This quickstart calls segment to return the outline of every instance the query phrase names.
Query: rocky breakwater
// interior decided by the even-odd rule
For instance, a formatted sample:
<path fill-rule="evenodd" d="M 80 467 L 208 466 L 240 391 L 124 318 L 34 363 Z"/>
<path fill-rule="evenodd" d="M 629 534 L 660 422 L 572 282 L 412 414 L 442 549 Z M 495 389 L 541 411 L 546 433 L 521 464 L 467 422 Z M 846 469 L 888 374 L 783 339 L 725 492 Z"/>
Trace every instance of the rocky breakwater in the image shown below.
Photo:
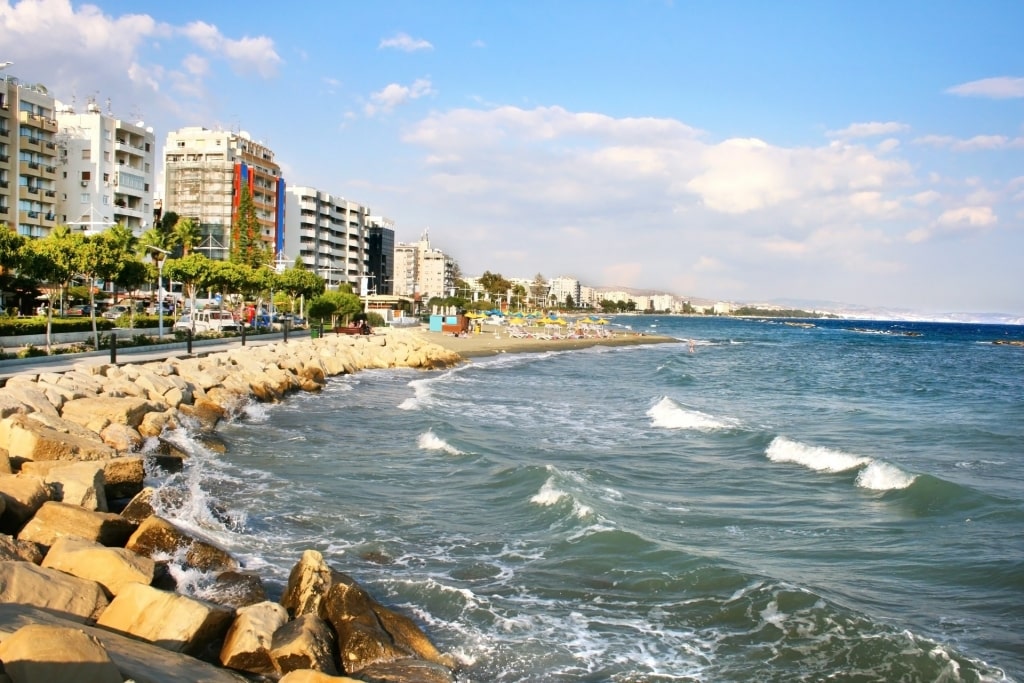
<path fill-rule="evenodd" d="M 379 603 L 351 577 L 328 565 L 316 550 L 307 550 L 295 563 L 280 601 L 268 600 L 262 581 L 223 549 L 155 514 L 153 500 L 161 493 L 146 485 L 146 467 L 180 468 L 187 457 L 162 435 L 185 424 L 198 434 L 211 434 L 218 422 L 251 400 L 276 401 L 297 390 L 319 391 L 330 377 L 370 368 L 408 367 L 430 369 L 459 363 L 461 357 L 414 334 L 394 331 L 369 337 L 332 336 L 136 365 L 80 365 L 68 372 L 29 374 L 12 378 L 0 392 L 0 664 L 0 681 L 136 682 L 277 680 L 293 683 L 297 681 L 454 682 L 454 660 L 438 651 L 412 619 Z M 201 599 L 177 591 L 171 564 L 213 576 L 223 598 Z"/>

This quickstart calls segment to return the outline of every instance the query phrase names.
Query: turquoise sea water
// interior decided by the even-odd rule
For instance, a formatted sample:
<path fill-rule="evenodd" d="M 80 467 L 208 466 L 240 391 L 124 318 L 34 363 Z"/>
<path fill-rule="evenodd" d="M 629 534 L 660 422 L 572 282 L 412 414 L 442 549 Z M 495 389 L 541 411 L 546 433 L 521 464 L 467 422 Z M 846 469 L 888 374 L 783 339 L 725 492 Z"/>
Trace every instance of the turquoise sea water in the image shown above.
<path fill-rule="evenodd" d="M 160 481 L 185 493 L 178 507 L 163 512 L 234 551 L 277 598 L 303 549 L 318 548 L 332 565 L 364 583 L 381 601 L 412 613 L 439 647 L 458 656 L 460 681 L 1024 681 L 1024 348 L 991 344 L 995 339 L 1024 339 L 1024 327 L 827 321 L 809 328 L 764 321 L 636 316 L 614 322 L 696 343 L 692 354 L 686 343 L 493 357 L 439 372 L 371 371 L 333 380 L 321 395 L 298 394 L 279 405 L 252 405 L 222 431 L 230 450 L 221 456 L 196 450 L 184 473 Z M 203 595 L 207 577 L 181 577 L 191 590 Z"/>

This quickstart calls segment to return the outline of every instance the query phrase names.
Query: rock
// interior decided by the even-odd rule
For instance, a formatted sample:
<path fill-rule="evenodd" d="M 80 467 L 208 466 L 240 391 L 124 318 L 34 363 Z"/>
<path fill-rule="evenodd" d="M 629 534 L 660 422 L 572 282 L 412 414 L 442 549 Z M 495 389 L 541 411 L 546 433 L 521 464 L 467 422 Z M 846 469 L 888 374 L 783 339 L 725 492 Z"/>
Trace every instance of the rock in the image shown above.
<path fill-rule="evenodd" d="M 99 641 L 120 671 L 123 679 L 145 683 L 180 683 L 184 681 L 191 683 L 246 683 L 246 679 L 235 673 L 200 661 L 192 657 L 169 651 L 147 643 L 106 630 L 77 624 L 44 611 L 26 605 L 0 604 L 0 641 L 24 626 L 33 623 L 77 628 Z M 78 679 L 59 677 L 35 680 L 62 681 L 74 681 Z"/>
<path fill-rule="evenodd" d="M 62 460 L 69 461 L 110 459 L 118 454 L 110 447 L 97 439 L 86 438 L 77 433 L 70 433 L 58 430 L 28 416 L 16 415 L 0 421 L 0 447 L 5 447 L 12 459 L 37 461 L 46 460 Z"/>
<path fill-rule="evenodd" d="M 151 487 L 145 487 L 127 504 L 121 512 L 121 516 L 130 521 L 136 524 L 140 524 L 147 518 L 155 513 L 153 506 L 153 498 L 155 494 L 155 490 Z"/>
<path fill-rule="evenodd" d="M 0 603 L 22 604 L 59 612 L 66 618 L 84 622 L 95 619 L 108 607 L 108 601 L 102 587 L 97 582 L 75 577 L 54 569 L 50 569 L 19 561 L 0 561 Z"/>
<path fill-rule="evenodd" d="M 108 500 L 134 497 L 143 490 L 146 473 L 143 458 L 139 456 L 128 456 L 110 459 L 103 462 L 104 469 L 105 493 Z"/>
<path fill-rule="evenodd" d="M 12 401 L 20 404 L 27 409 L 23 411 L 15 411 L 27 413 L 38 412 L 58 416 L 58 411 L 46 397 L 45 393 L 37 387 L 36 382 L 26 378 L 14 377 L 8 380 L 4 388 L 4 392 Z"/>
<path fill-rule="evenodd" d="M 5 507 L 0 518 L 0 525 L 5 530 L 17 530 L 35 514 L 50 498 L 51 492 L 41 477 L 13 475 L 0 475 L 0 495 L 3 499 Z"/>
<path fill-rule="evenodd" d="M 266 601 L 238 609 L 235 619 L 229 629 L 220 653 L 220 661 L 223 666 L 252 673 L 274 673 L 275 669 L 270 653 L 275 632 L 289 621 L 286 609 L 278 603 Z"/>
<path fill-rule="evenodd" d="M 30 683 L 36 681 L 74 681 L 78 683 L 123 683 L 121 673 L 99 641 L 78 628 L 46 625 L 28 625 L 22 627 L 0 642 L 0 655 L 5 671 L 14 683 Z"/>
<path fill-rule="evenodd" d="M 140 450 L 145 440 L 138 430 L 128 425 L 117 423 L 110 423 L 99 432 L 100 437 L 104 443 L 120 453 L 134 452 Z"/>
<path fill-rule="evenodd" d="M 150 642 L 168 650 L 194 655 L 204 651 L 221 638 L 229 626 L 233 613 L 232 609 L 135 583 L 126 585 L 99 617 L 97 625 Z"/>
<path fill-rule="evenodd" d="M 29 541 L 23 541 L 5 534 L 0 534 L 0 561 L 5 560 L 13 560 L 29 562 L 35 564 L 40 564 L 45 554 L 44 549 L 36 543 Z"/>
<path fill-rule="evenodd" d="M 308 670 L 295 670 L 280 678 L 278 683 L 362 683 L 362 681 L 343 676 L 333 676 L 318 671 Z"/>
<path fill-rule="evenodd" d="M 363 669 L 359 673 L 360 679 L 366 683 L 455 683 L 456 679 L 452 672 L 447 668 L 438 664 L 421 660 L 410 659 L 391 662 L 373 664 Z"/>
<path fill-rule="evenodd" d="M 84 461 L 86 462 L 65 463 L 51 468 L 45 476 L 45 481 L 49 485 L 55 500 L 79 506 L 89 510 L 104 512 L 108 511 L 105 489 L 104 467 L 102 463 L 97 461 Z"/>
<path fill-rule="evenodd" d="M 303 669 L 310 669 L 333 675 L 338 673 L 336 661 L 336 639 L 334 633 L 326 622 L 314 614 L 308 613 L 300 616 L 280 627 L 273 635 L 271 657 L 276 670 L 280 675 Z"/>
<path fill-rule="evenodd" d="M 306 550 L 291 571 L 286 589 L 280 602 L 294 619 L 305 614 L 319 614 L 321 602 L 332 583 L 332 571 L 318 551 Z"/>
<path fill-rule="evenodd" d="M 143 399 L 132 397 L 120 398 L 101 396 L 67 401 L 62 407 L 61 416 L 66 420 L 87 427 L 98 422 L 125 424 L 132 427 L 138 427 L 147 413 L 154 412 L 159 412 L 165 407 Z"/>
<path fill-rule="evenodd" d="M 137 583 L 148 585 L 153 581 L 155 570 L 155 562 L 151 559 L 122 548 L 112 548 L 77 537 L 64 537 L 56 540 L 50 548 L 42 562 L 42 566 L 59 570 L 76 577 L 97 582 L 105 588 L 111 595 L 116 596 L 121 592 L 126 584 Z"/>
<path fill-rule="evenodd" d="M 262 602 L 266 600 L 266 593 L 261 579 L 256 573 L 239 571 L 226 571 L 218 575 L 211 590 L 211 601 L 237 609 Z"/>
<path fill-rule="evenodd" d="M 70 536 L 79 537 L 99 543 L 105 546 L 123 547 L 137 526 L 120 515 L 87 510 L 78 506 L 54 501 L 50 501 L 45 503 L 18 534 L 18 539 L 36 542 L 45 546 L 52 546 L 58 538 Z"/>
<path fill-rule="evenodd" d="M 173 557 L 184 551 L 184 562 L 186 566 L 206 571 L 230 571 L 238 568 L 237 562 L 228 552 L 200 539 L 191 536 L 168 521 L 156 515 L 152 515 L 144 520 L 128 540 L 124 547 L 145 556 L 150 557 L 159 552 Z"/>

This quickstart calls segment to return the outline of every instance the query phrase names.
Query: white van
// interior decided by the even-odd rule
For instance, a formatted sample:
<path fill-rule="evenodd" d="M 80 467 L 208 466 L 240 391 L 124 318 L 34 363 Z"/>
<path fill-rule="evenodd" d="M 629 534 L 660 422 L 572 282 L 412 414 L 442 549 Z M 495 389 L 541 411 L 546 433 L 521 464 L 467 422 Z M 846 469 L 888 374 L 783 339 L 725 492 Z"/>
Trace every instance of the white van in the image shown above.
<path fill-rule="evenodd" d="M 227 311 L 215 310 L 198 311 L 190 316 L 196 333 L 207 332 L 241 332 L 242 328 L 241 324 L 235 320 L 231 313 Z"/>

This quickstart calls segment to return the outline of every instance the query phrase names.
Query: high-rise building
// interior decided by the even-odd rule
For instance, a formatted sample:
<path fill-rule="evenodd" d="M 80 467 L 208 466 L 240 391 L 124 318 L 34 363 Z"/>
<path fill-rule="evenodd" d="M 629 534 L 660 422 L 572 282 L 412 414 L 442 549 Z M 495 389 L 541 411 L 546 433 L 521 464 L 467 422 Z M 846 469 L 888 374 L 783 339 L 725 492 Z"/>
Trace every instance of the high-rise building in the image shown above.
<path fill-rule="evenodd" d="M 248 133 L 210 130 L 202 127 L 186 127 L 168 134 L 164 150 L 164 190 L 162 210 L 196 220 L 200 233 L 200 243 L 193 249 L 215 259 L 226 260 L 231 252 L 232 228 L 235 223 L 243 185 L 248 188 L 257 215 L 260 237 L 277 257 L 281 257 L 284 243 L 286 185 L 269 147 L 252 140 Z"/>
<path fill-rule="evenodd" d="M 430 247 L 428 231 L 425 231 L 417 243 L 400 243 L 395 246 L 394 271 L 394 295 L 420 297 L 423 302 L 433 297 L 446 297 L 452 294 L 454 287 L 454 260 L 441 250 Z"/>
<path fill-rule="evenodd" d="M 393 221 L 383 217 L 371 216 L 369 220 L 368 249 L 368 274 L 371 278 L 371 287 L 378 295 L 391 295 L 393 291 L 395 238 Z"/>
<path fill-rule="evenodd" d="M 73 107 L 57 102 L 59 152 L 61 167 L 58 209 L 59 221 L 88 233 L 98 232 L 114 224 L 122 224 L 139 237 L 152 224 L 155 183 L 155 134 L 141 122 L 131 123 L 102 112 L 95 102 L 88 103 L 84 112 L 76 112 Z"/>
<path fill-rule="evenodd" d="M 46 236 L 57 223 L 58 165 L 56 136 L 58 124 L 54 114 L 55 102 L 42 85 L 21 84 L 16 78 L 0 74 L 0 221 L 23 236 L 37 238 Z"/>
<path fill-rule="evenodd" d="M 329 289 L 334 289 L 340 284 L 349 283 L 357 294 L 361 292 L 367 277 L 369 223 L 370 213 L 369 208 L 312 187 L 299 186 L 287 188 L 286 196 L 286 215 L 282 255 L 286 265 L 290 265 L 299 257 L 306 267 L 324 278 Z"/>

